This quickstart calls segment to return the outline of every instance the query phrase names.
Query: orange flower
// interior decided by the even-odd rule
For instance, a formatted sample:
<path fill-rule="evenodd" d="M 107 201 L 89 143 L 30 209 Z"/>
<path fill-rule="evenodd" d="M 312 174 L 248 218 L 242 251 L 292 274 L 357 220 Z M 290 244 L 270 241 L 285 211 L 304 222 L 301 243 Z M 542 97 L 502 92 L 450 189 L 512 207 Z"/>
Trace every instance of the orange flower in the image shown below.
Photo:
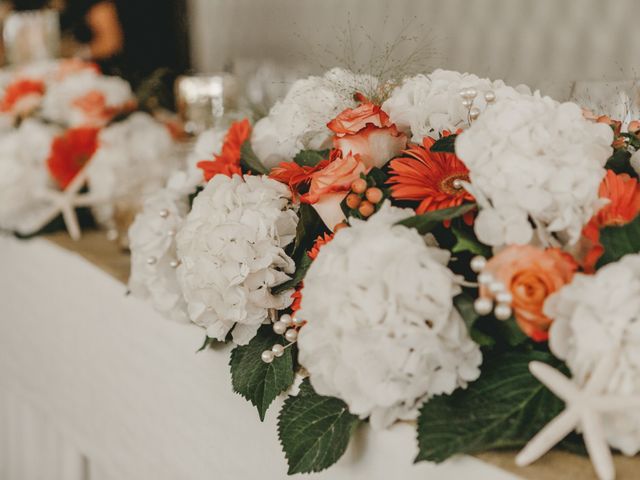
<path fill-rule="evenodd" d="M 346 109 L 326 126 L 335 133 L 334 147 L 345 153 L 350 153 L 360 155 L 362 161 L 368 167 L 381 167 L 392 158 L 399 154 L 406 146 L 406 135 L 398 131 L 395 125 L 390 122 L 388 116 L 379 106 L 372 103 L 361 95 L 357 95 L 358 100 L 363 103 L 355 109 Z"/>
<path fill-rule="evenodd" d="M 83 113 L 85 126 L 103 126 L 116 116 L 121 113 L 131 110 L 135 108 L 135 100 L 122 105 L 116 106 L 108 106 L 106 100 L 105 94 L 97 90 L 93 90 L 78 98 L 73 101 L 73 106 L 77 108 Z"/>
<path fill-rule="evenodd" d="M 409 156 L 390 161 L 390 178 L 388 183 L 392 184 L 391 191 L 392 197 L 398 200 L 404 200 L 421 202 L 416 210 L 418 214 L 458 206 L 467 201 L 474 201 L 473 196 L 457 183 L 461 181 L 469 182 L 469 171 L 462 161 L 453 153 L 431 152 L 431 147 L 436 141 L 426 136 L 423 140 L 423 146 L 413 145 L 403 153 Z"/>
<path fill-rule="evenodd" d="M 601 229 L 608 226 L 619 226 L 631 222 L 640 212 L 640 186 L 637 180 L 626 174 L 617 174 L 609 169 L 599 188 L 599 198 L 608 199 L 609 203 L 599 210 L 584 228 L 582 233 L 588 247 L 583 264 L 583 268 L 590 273 L 594 271 L 597 262 L 604 250 L 599 241 Z"/>
<path fill-rule="evenodd" d="M 82 127 L 68 130 L 62 135 L 54 139 L 49 156 L 47 160 L 47 165 L 50 173 L 61 189 L 65 189 L 73 179 L 89 161 L 96 151 L 98 147 L 98 137 L 99 129 L 94 128 Z"/>
<path fill-rule="evenodd" d="M 311 174 L 311 181 L 309 191 L 301 197 L 301 201 L 312 205 L 327 227 L 332 229 L 346 218 L 339 205 L 349 192 L 352 182 L 368 171 L 358 155 L 350 154 L 344 157 L 339 157 L 329 163 L 323 168 Z"/>
<path fill-rule="evenodd" d="M 314 173 L 327 167 L 330 162 L 329 160 L 324 160 L 319 162 L 316 166 L 301 166 L 294 162 L 282 162 L 270 172 L 269 177 L 275 180 L 288 185 L 293 195 L 295 196 L 300 193 L 299 190 L 301 186 L 310 183 Z"/>
<path fill-rule="evenodd" d="M 39 80 L 22 79 L 14 82 L 7 86 L 4 95 L 0 104 L 0 112 L 6 113 L 15 111 L 19 114 L 27 113 L 37 106 L 33 100 L 38 100 L 45 94 L 45 83 Z"/>
<path fill-rule="evenodd" d="M 241 175 L 242 171 L 240 166 L 241 152 L 241 148 L 245 141 L 249 139 L 251 132 L 251 126 L 248 119 L 232 123 L 225 137 L 223 145 L 220 154 L 214 156 L 214 160 L 210 161 L 202 161 L 197 164 L 197 167 L 203 170 L 204 179 L 208 181 L 216 175 L 221 174 L 231 177 L 235 174 Z"/>
<path fill-rule="evenodd" d="M 489 260 L 483 272 L 491 274 L 495 280 L 501 282 L 512 296 L 512 306 L 515 316 L 516 322 L 526 335 L 538 342 L 548 340 L 548 333 L 552 320 L 544 315 L 543 310 L 545 300 L 552 294 L 571 281 L 578 266 L 572 257 L 558 249 L 552 248 L 544 250 L 528 245 L 514 245 L 506 248 Z M 491 297 L 487 287 L 481 285 L 480 292 L 481 297 Z"/>

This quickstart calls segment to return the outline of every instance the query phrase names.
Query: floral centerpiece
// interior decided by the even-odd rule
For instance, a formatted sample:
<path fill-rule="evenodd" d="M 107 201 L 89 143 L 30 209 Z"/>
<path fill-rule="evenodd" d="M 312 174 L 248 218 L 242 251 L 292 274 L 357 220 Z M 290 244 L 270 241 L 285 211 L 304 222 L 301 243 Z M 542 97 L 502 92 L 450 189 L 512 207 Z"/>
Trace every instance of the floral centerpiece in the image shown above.
<path fill-rule="evenodd" d="M 640 189 L 634 164 L 640 144 L 637 125 L 620 126 L 606 118 L 594 118 L 576 105 L 472 75 L 440 70 L 396 83 L 335 69 L 324 75 L 295 82 L 288 95 L 251 129 L 247 121 L 234 123 L 226 133 L 210 132 L 200 141 L 199 179 L 194 168 L 175 174 L 164 189 L 150 197 L 130 231 L 133 264 L 130 288 L 171 317 L 205 327 L 208 341 L 233 344 L 230 364 L 233 389 L 255 405 L 262 420 L 276 396 L 286 396 L 278 417 L 278 434 L 292 474 L 325 470 L 342 456 L 354 431 L 365 421 L 378 430 L 399 421 L 416 422 L 419 460 L 441 462 L 455 454 L 526 446 L 516 461 L 529 464 L 555 445 L 573 451 L 583 451 L 581 434 L 601 479 L 612 476 L 611 447 L 631 456 L 640 451 L 640 305 L 639 301 Z"/>

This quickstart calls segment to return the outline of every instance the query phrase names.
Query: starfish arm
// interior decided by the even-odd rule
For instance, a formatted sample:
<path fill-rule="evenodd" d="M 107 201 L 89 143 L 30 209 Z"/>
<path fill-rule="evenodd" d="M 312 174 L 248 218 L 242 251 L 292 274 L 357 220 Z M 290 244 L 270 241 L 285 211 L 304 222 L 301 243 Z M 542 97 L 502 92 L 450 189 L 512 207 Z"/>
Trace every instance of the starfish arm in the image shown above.
<path fill-rule="evenodd" d="M 572 431 L 574 430 L 580 418 L 579 411 L 569 408 L 564 411 L 548 424 L 532 439 L 528 443 L 517 456 L 515 461 L 518 466 L 525 466 L 534 462 L 546 453 Z"/>
<path fill-rule="evenodd" d="M 608 383 L 615 368 L 619 355 L 619 351 L 615 350 L 602 358 L 596 367 L 591 376 L 586 384 L 584 389 L 586 393 L 598 393 L 602 392 Z"/>
<path fill-rule="evenodd" d="M 600 480 L 613 480 L 615 477 L 615 470 L 610 449 L 606 441 L 603 429 L 601 418 L 594 412 L 590 410 L 585 410 L 582 415 L 582 425 L 585 443 L 592 463 Z"/>
<path fill-rule="evenodd" d="M 543 363 L 534 361 L 529 363 L 529 369 L 534 376 L 558 397 L 566 401 L 579 395 L 579 392 L 573 383 L 569 379 L 552 367 Z"/>
<path fill-rule="evenodd" d="M 64 221 L 68 232 L 71 238 L 76 241 L 81 238 L 81 232 L 74 206 L 69 203 L 65 203 L 61 208 Z"/>

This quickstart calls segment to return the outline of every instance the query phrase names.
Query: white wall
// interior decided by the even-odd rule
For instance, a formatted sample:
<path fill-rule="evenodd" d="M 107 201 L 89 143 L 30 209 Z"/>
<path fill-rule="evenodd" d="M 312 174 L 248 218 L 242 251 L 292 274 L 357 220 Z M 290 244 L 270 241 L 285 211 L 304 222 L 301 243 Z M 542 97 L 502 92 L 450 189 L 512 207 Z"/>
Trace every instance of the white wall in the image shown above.
<path fill-rule="evenodd" d="M 344 50 L 346 32 L 350 31 L 363 47 L 358 54 L 362 61 L 368 54 L 362 52 L 374 41 L 379 52 L 402 32 L 402 26 L 411 21 L 408 35 L 417 33 L 429 41 L 421 43 L 430 52 L 431 65 L 503 78 L 512 83 L 524 82 L 536 86 L 578 79 L 607 80 L 634 77 L 639 58 L 640 29 L 635 26 L 637 15 L 635 0 L 189 0 L 191 5 L 193 56 L 196 68 L 202 71 L 217 71 L 232 59 L 241 57 L 270 58 L 282 61 L 301 61 L 315 65 L 320 57 L 325 65 L 337 62 L 326 51 L 340 55 Z M 416 47 L 405 45 L 405 52 Z"/>

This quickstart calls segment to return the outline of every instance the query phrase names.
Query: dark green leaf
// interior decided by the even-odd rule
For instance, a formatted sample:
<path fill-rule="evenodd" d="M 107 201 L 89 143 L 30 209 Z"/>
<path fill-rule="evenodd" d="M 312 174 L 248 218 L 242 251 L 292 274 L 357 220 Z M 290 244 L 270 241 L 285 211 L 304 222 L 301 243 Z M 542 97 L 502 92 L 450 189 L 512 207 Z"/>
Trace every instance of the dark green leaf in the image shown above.
<path fill-rule="evenodd" d="M 493 323 L 496 333 L 511 347 L 515 347 L 521 345 L 526 342 L 529 338 L 518 325 L 513 317 L 505 321 L 499 320 L 495 320 L 494 325 Z"/>
<path fill-rule="evenodd" d="M 268 364 L 262 361 L 261 356 L 263 351 L 270 350 L 275 343 L 283 343 L 282 337 L 275 334 L 270 325 L 263 325 L 255 337 L 246 345 L 236 347 L 231 353 L 230 361 L 233 389 L 257 407 L 260 419 L 264 420 L 267 409 L 275 398 L 292 385 L 294 378 L 294 373 L 291 349 L 287 347 L 283 356 L 275 359 L 272 363 Z"/>
<path fill-rule="evenodd" d="M 249 171 L 254 174 L 268 174 L 269 170 L 264 166 L 260 160 L 253 151 L 250 141 L 246 140 L 243 144 L 241 148 L 241 158 L 240 162 L 242 167 L 247 171 Z"/>
<path fill-rule="evenodd" d="M 317 237 L 323 233 L 324 229 L 324 224 L 314 208 L 311 205 L 302 203 L 299 210 L 299 219 L 296 231 L 296 236 L 292 256 L 295 257 L 300 253 L 305 252 L 311 249 Z"/>
<path fill-rule="evenodd" d="M 452 135 L 442 137 L 435 142 L 432 146 L 430 150 L 433 152 L 455 153 L 455 141 L 458 135 L 454 134 L 450 134 Z"/>
<path fill-rule="evenodd" d="M 298 264 L 295 272 L 292 278 L 286 282 L 272 288 L 272 293 L 277 294 L 289 289 L 297 287 L 299 283 L 303 280 L 306 273 L 312 262 L 311 258 L 305 253 Z"/>
<path fill-rule="evenodd" d="M 325 150 L 321 151 L 309 150 L 303 150 L 297 154 L 294 158 L 294 162 L 300 166 L 305 166 L 314 167 L 323 160 L 327 159 L 329 151 Z"/>
<path fill-rule="evenodd" d="M 422 406 L 418 423 L 418 433 L 419 453 L 415 461 L 430 461 L 441 462 L 456 454 L 471 453 L 504 448 L 520 448 L 563 409 L 563 403 L 529 373 L 528 364 L 532 361 L 541 361 L 556 367 L 562 366 L 552 355 L 544 352 L 531 351 L 523 353 L 513 352 L 487 359 L 483 365 L 481 377 L 465 390 L 458 390 L 452 394 L 435 397 Z"/>
<path fill-rule="evenodd" d="M 336 398 L 320 396 L 312 388 L 308 379 L 304 379 L 298 396 L 288 398 L 285 402 L 279 416 L 278 423 L 279 438 L 289 465 L 288 474 L 319 472 L 331 466 L 344 454 L 352 434 L 361 422 L 358 417 L 349 413 L 347 406 L 344 402 Z"/>
<path fill-rule="evenodd" d="M 481 346 L 491 346 L 495 344 L 495 340 L 490 336 L 476 328 L 476 323 L 480 317 L 476 312 L 473 305 L 474 302 L 472 297 L 468 294 L 462 293 L 454 298 L 454 305 L 462 317 L 466 325 L 472 340 Z"/>
<path fill-rule="evenodd" d="M 452 253 L 460 253 L 466 251 L 470 252 L 476 255 L 481 255 L 485 257 L 491 257 L 492 251 L 490 247 L 480 242 L 471 229 L 465 229 L 452 226 L 452 231 L 456 238 L 456 243 L 452 248 Z"/>
<path fill-rule="evenodd" d="M 640 215 L 628 224 L 621 226 L 606 227 L 600 233 L 600 242 L 604 248 L 604 252 L 598 263 L 598 268 L 607 264 L 618 260 L 628 254 L 636 253 L 640 252 Z"/>
<path fill-rule="evenodd" d="M 635 178 L 639 177 L 630 163 L 631 153 L 625 149 L 621 149 L 615 151 L 608 161 L 605 167 L 608 169 L 613 171 L 617 174 L 621 174 L 625 173 L 630 175 Z"/>
<path fill-rule="evenodd" d="M 468 203 L 460 206 L 429 212 L 421 215 L 417 215 L 399 222 L 397 223 L 411 228 L 415 228 L 420 234 L 424 234 L 428 233 L 438 226 L 444 221 L 460 217 L 476 208 L 476 203 Z"/>

